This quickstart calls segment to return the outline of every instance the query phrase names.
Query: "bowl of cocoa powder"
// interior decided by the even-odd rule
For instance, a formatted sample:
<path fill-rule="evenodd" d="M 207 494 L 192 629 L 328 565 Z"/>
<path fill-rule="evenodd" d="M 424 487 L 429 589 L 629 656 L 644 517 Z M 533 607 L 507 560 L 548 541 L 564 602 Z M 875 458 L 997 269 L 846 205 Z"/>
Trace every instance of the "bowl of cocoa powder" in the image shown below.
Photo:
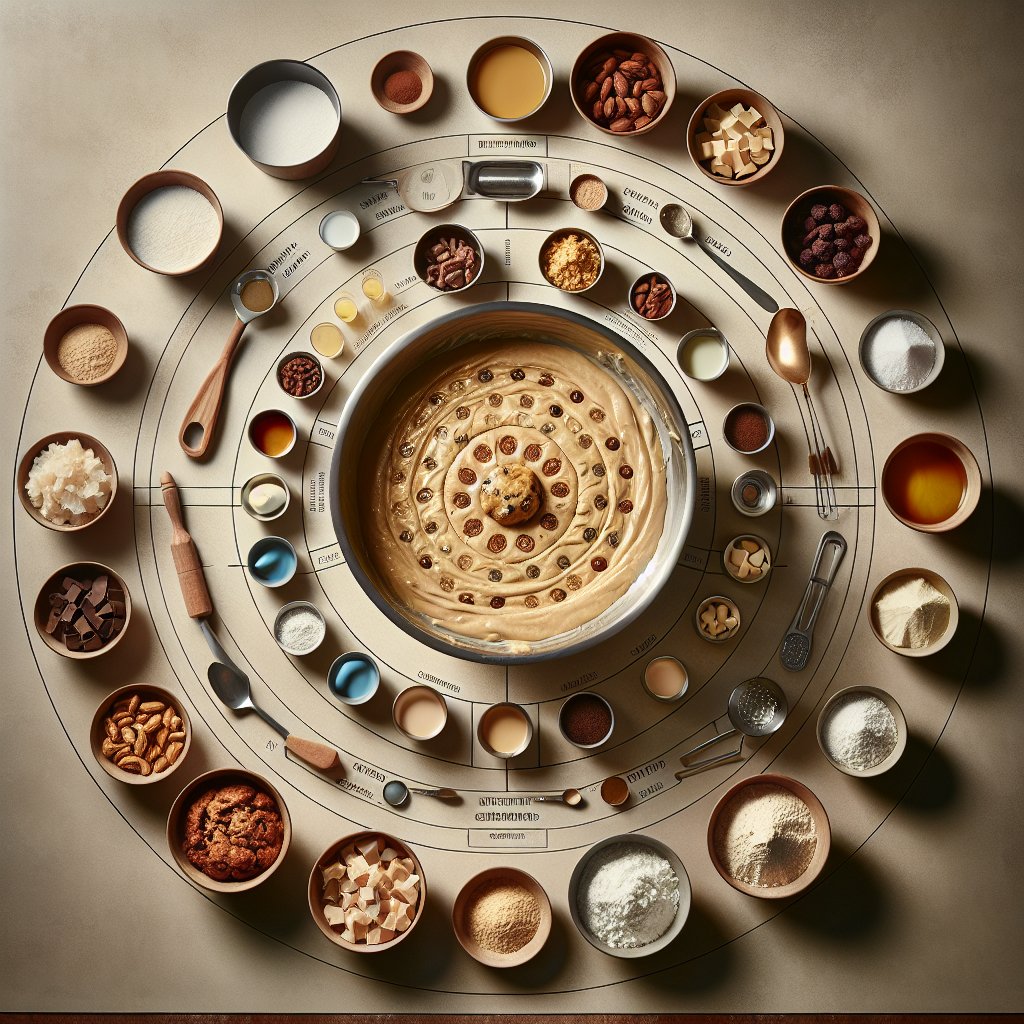
<path fill-rule="evenodd" d="M 402 50 L 386 54 L 376 64 L 371 74 L 370 85 L 373 96 L 382 108 L 392 113 L 406 115 L 422 108 L 430 99 L 434 85 L 434 78 L 431 68 L 425 59 L 415 52 Z"/>

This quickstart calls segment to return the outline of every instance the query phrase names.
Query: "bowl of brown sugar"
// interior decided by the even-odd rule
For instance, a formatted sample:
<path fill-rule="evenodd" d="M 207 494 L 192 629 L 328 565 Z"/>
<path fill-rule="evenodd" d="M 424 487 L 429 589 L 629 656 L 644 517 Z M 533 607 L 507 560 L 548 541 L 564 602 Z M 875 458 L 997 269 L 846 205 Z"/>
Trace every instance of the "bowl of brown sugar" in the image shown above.
<path fill-rule="evenodd" d="M 579 293 L 589 290 L 596 284 L 604 271 L 605 261 L 603 250 L 598 240 L 589 232 L 576 228 L 563 228 L 551 233 L 541 246 L 539 258 L 541 272 L 548 282 L 563 291 Z"/>
<path fill-rule="evenodd" d="M 95 386 L 112 378 L 124 364 L 128 349 L 128 336 L 123 324 L 113 312 L 98 305 L 84 304 L 66 307 L 54 316 L 44 332 L 43 349 L 44 357 L 51 370 L 60 378 L 70 383 L 85 386 Z"/>

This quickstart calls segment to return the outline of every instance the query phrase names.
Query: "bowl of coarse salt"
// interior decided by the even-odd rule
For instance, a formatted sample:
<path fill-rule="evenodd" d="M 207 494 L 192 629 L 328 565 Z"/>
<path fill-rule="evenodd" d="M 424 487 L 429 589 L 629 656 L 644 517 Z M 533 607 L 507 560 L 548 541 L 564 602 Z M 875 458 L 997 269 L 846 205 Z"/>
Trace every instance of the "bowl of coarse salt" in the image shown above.
<path fill-rule="evenodd" d="M 576 865 L 570 877 L 568 899 L 572 920 L 585 939 L 598 950 L 618 958 L 642 958 L 666 948 L 682 931 L 691 907 L 691 887 L 683 863 L 673 850 L 659 840 L 640 834 L 630 833 L 601 840 L 590 848 Z"/>
<path fill-rule="evenodd" d="M 869 686 L 856 686 L 843 689 L 829 698 L 818 717 L 816 733 L 820 750 L 834 767 L 845 774 L 860 778 L 877 776 L 889 770 L 898 762 L 906 747 L 908 733 L 905 718 L 899 705 L 891 695 L 880 689 Z"/>
<path fill-rule="evenodd" d="M 937 379 L 944 364 L 945 350 L 941 335 L 933 323 L 920 313 L 903 309 L 896 309 L 881 313 L 870 321 L 863 330 L 859 345 L 859 358 L 863 371 L 877 387 L 891 394 L 905 395 L 921 391 Z"/>

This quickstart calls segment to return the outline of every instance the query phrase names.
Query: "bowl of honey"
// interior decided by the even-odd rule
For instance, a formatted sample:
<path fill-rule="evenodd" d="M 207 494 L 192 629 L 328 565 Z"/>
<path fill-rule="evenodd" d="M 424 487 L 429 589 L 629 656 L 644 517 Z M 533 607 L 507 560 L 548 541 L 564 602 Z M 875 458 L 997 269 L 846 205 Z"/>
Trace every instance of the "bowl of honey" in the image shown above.
<path fill-rule="evenodd" d="M 933 533 L 949 531 L 962 524 L 973 512 L 979 502 L 982 484 L 981 470 L 971 451 L 957 438 L 941 433 L 923 433 L 909 437 L 896 446 L 885 461 L 881 481 L 882 496 L 890 512 L 903 524 L 923 532 Z"/>

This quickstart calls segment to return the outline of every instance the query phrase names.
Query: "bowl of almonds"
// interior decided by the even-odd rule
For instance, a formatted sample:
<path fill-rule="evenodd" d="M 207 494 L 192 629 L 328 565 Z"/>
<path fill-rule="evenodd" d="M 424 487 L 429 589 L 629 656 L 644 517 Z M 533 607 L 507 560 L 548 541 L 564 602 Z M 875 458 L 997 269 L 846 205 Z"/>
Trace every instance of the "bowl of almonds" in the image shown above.
<path fill-rule="evenodd" d="M 629 299 L 631 308 L 642 317 L 650 321 L 662 320 L 669 315 L 676 306 L 677 294 L 671 282 L 664 275 L 654 272 L 645 274 L 635 280 L 630 288 Z"/>
<path fill-rule="evenodd" d="M 122 687 L 109 694 L 100 704 L 93 718 L 90 735 L 92 751 L 101 767 L 115 780 L 133 785 L 143 785 L 157 782 L 171 775 L 185 759 L 190 749 L 192 732 L 188 716 L 182 701 L 160 687 L 136 684 Z"/>
<path fill-rule="evenodd" d="M 575 62 L 570 78 L 570 91 L 573 102 L 580 115 L 604 132 L 615 135 L 639 135 L 650 131 L 670 107 L 676 93 L 676 80 L 673 66 L 666 52 L 651 39 L 628 33 L 611 33 L 596 40 L 584 49 Z"/>

